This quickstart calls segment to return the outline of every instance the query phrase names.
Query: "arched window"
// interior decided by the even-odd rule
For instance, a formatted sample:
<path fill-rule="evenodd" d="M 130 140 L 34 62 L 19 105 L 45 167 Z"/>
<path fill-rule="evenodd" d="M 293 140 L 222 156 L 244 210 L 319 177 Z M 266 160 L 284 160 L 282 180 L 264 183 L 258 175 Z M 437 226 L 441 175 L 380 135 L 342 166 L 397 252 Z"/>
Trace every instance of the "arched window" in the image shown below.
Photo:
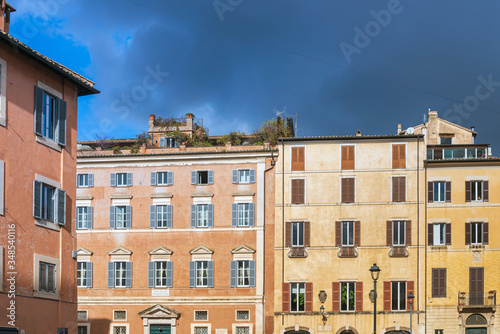
<path fill-rule="evenodd" d="M 485 317 L 479 314 L 473 314 L 467 318 L 466 323 L 467 326 L 472 325 L 487 325 L 487 321 Z"/>

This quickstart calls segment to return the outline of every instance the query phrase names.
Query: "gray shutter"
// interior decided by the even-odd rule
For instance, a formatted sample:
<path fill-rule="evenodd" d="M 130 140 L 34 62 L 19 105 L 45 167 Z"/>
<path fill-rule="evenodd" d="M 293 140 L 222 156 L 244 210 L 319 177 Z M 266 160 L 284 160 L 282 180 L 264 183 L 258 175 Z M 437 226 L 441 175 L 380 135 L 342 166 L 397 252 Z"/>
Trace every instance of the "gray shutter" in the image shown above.
<path fill-rule="evenodd" d="M 254 169 L 250 169 L 249 172 L 250 179 L 250 183 L 255 183 L 255 171 Z"/>
<path fill-rule="evenodd" d="M 133 174 L 131 173 L 127 173 L 127 186 L 132 186 L 133 180 Z"/>
<path fill-rule="evenodd" d="M 79 229 L 79 226 L 78 228 L 80 221 L 78 211 L 79 207 L 77 205 L 76 210 L 76 217 L 75 215 L 76 219 L 75 217 L 76 225 L 76 229 Z"/>
<path fill-rule="evenodd" d="M 93 187 L 94 185 L 94 174 L 90 173 L 88 175 L 88 187 Z"/>
<path fill-rule="evenodd" d="M 155 286 L 155 263 L 154 261 L 150 261 L 148 264 L 148 287 L 150 288 L 154 288 Z"/>
<path fill-rule="evenodd" d="M 81 174 L 77 174 L 76 182 L 77 180 L 76 185 L 78 187 L 80 187 L 81 186 L 80 181 L 79 175 Z"/>
<path fill-rule="evenodd" d="M 167 228 L 172 228 L 173 226 L 173 205 L 166 205 L 167 213 Z"/>
<path fill-rule="evenodd" d="M 167 174 L 167 185 L 173 185 L 173 173 L 172 171 L 168 171 Z"/>
<path fill-rule="evenodd" d="M 110 185 L 111 187 L 115 187 L 117 186 L 117 182 L 116 173 L 111 173 L 110 176 Z"/>
<path fill-rule="evenodd" d="M 195 288 L 196 286 L 196 261 L 190 261 L 189 264 L 189 287 L 191 288 Z"/>
<path fill-rule="evenodd" d="M 87 288 L 92 288 L 93 286 L 93 263 L 91 262 L 86 262 L 86 272 L 87 276 L 86 279 L 87 284 Z"/>
<path fill-rule="evenodd" d="M 87 219 L 88 229 L 93 229 L 93 208 L 92 206 L 88 206 L 87 209 Z"/>
<path fill-rule="evenodd" d="M 114 288 L 115 286 L 115 263 L 113 262 L 108 262 L 108 288 Z"/>
<path fill-rule="evenodd" d="M 238 180 L 239 182 L 238 177 L 238 170 L 236 169 L 237 170 L 233 170 L 232 173 L 232 183 L 237 184 L 235 183 L 239 183 Z"/>
<path fill-rule="evenodd" d="M 214 182 L 214 171 L 210 170 L 208 172 L 208 184 L 213 184 Z"/>
<path fill-rule="evenodd" d="M 251 287 L 255 287 L 255 261 L 251 260 L 249 262 L 250 271 L 249 276 L 249 286 Z"/>
<path fill-rule="evenodd" d="M 195 204 L 191 204 L 191 228 L 196 228 L 197 226 L 196 222 L 197 214 L 197 205 Z"/>
<path fill-rule="evenodd" d="M 197 183 L 197 171 L 191 171 L 191 183 L 192 185 L 196 185 Z"/>
<path fill-rule="evenodd" d="M 214 223 L 214 205 L 212 204 L 208 204 L 208 227 L 213 227 Z"/>
<path fill-rule="evenodd" d="M 55 222 L 60 225 L 65 225 L 66 221 L 66 193 L 64 190 L 60 189 L 57 188 L 55 192 L 56 203 L 56 207 L 55 214 L 56 212 Z"/>
<path fill-rule="evenodd" d="M 237 227 L 238 225 L 238 204 L 236 203 L 232 203 L 232 227 Z"/>
<path fill-rule="evenodd" d="M 237 287 L 237 265 L 238 261 L 230 261 L 230 287 Z"/>
<path fill-rule="evenodd" d="M 66 104 L 67 106 L 66 101 L 65 101 L 61 99 L 57 99 L 56 101 L 57 105 L 58 125 L 58 141 L 59 145 L 64 146 L 66 146 L 67 120 L 67 115 L 66 108 L 67 110 Z"/>
<path fill-rule="evenodd" d="M 41 195 L 42 183 L 38 181 L 34 180 L 33 183 L 33 216 L 36 218 L 41 218 Z"/>
<path fill-rule="evenodd" d="M 255 224 L 255 207 L 254 203 L 249 203 L 249 226 L 253 227 Z"/>
<path fill-rule="evenodd" d="M 167 273 L 166 282 L 166 286 L 171 288 L 173 285 L 173 262 L 171 261 L 167 261 L 166 264 L 166 275 Z"/>
<path fill-rule="evenodd" d="M 150 228 L 155 229 L 153 228 L 157 228 L 157 210 L 156 205 L 150 205 Z"/>
<path fill-rule="evenodd" d="M 125 262 L 126 264 L 126 288 L 131 288 L 132 286 L 132 262 Z"/>
<path fill-rule="evenodd" d="M 43 115 L 43 90 L 39 87 L 35 86 L 35 92 L 34 103 L 35 107 L 34 114 L 34 132 L 39 135 L 42 135 L 43 129 L 42 130 L 43 123 L 42 119 Z"/>
<path fill-rule="evenodd" d="M 161 147 L 165 147 L 166 145 L 166 138 L 164 137 L 160 137 L 159 142 L 159 146 Z"/>
<path fill-rule="evenodd" d="M 208 273 L 208 280 L 207 287 L 212 288 L 214 287 L 214 261 L 207 261 L 208 267 L 207 269 Z"/>
<path fill-rule="evenodd" d="M 129 205 L 125 207 L 125 228 L 130 229 L 131 229 L 131 225 L 132 211 L 132 206 Z"/>
<path fill-rule="evenodd" d="M 157 173 L 155 172 L 151 172 L 151 186 L 156 186 L 157 182 Z"/>
<path fill-rule="evenodd" d="M 110 206 L 110 229 L 115 229 L 116 223 L 116 217 L 115 210 L 115 206 Z"/>

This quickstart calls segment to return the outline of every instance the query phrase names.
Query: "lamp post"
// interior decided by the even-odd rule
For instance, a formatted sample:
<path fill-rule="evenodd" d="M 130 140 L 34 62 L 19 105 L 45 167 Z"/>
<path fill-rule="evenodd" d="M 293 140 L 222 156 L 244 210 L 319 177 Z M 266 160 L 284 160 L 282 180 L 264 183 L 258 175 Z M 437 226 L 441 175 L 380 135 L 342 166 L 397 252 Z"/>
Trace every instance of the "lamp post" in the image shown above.
<path fill-rule="evenodd" d="M 373 334 L 376 334 L 376 303 L 377 299 L 376 284 L 380 274 L 380 268 L 374 263 L 372 267 L 369 270 L 372 278 L 374 282 L 374 311 Z"/>
<path fill-rule="evenodd" d="M 412 333 L 412 307 L 414 299 L 414 295 L 410 292 L 410 293 L 407 298 L 408 298 L 408 300 L 410 307 L 410 334 Z"/>

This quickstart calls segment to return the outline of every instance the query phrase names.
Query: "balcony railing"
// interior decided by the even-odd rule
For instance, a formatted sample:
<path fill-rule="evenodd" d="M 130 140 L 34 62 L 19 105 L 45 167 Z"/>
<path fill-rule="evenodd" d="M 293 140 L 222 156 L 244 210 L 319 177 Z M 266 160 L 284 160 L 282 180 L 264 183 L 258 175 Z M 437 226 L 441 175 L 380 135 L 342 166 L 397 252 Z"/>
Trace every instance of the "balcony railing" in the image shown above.
<path fill-rule="evenodd" d="M 427 160 L 460 159 L 486 159 L 488 156 L 488 145 L 466 145 L 468 146 L 460 145 L 438 145 L 434 146 L 428 146 L 427 153 Z"/>
<path fill-rule="evenodd" d="M 459 292 L 458 295 L 458 307 L 464 307 L 468 306 L 473 307 L 489 307 L 496 306 L 496 291 L 490 291 L 487 293 L 481 293 Z"/>

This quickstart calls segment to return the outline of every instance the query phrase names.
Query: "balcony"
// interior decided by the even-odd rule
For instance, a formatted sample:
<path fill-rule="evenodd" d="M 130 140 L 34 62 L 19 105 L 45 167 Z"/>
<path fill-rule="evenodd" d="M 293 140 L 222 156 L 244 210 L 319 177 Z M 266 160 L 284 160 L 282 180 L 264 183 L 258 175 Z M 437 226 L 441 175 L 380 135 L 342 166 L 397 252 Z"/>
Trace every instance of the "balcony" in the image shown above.
<path fill-rule="evenodd" d="M 458 295 L 458 308 L 461 313 L 465 310 L 476 309 L 490 309 L 495 312 L 496 308 L 496 292 L 497 291 L 493 290 L 486 293 L 481 293 L 459 292 Z"/>
<path fill-rule="evenodd" d="M 405 246 L 391 246 L 389 254 L 390 257 L 407 257 L 409 256 L 409 252 L 407 247 Z"/>
<path fill-rule="evenodd" d="M 288 257 L 293 258 L 304 258 L 308 255 L 306 250 L 305 247 L 298 247 L 294 246 L 296 247 L 291 247 L 289 248 Z"/>
<path fill-rule="evenodd" d="M 345 258 L 352 258 L 357 257 L 358 254 L 357 253 L 356 247 L 352 246 L 343 246 L 339 248 L 338 257 Z"/>
<path fill-rule="evenodd" d="M 486 144 L 484 145 L 429 145 L 427 151 L 427 160 L 436 160 L 459 159 L 486 159 L 488 156 L 488 145 Z"/>

